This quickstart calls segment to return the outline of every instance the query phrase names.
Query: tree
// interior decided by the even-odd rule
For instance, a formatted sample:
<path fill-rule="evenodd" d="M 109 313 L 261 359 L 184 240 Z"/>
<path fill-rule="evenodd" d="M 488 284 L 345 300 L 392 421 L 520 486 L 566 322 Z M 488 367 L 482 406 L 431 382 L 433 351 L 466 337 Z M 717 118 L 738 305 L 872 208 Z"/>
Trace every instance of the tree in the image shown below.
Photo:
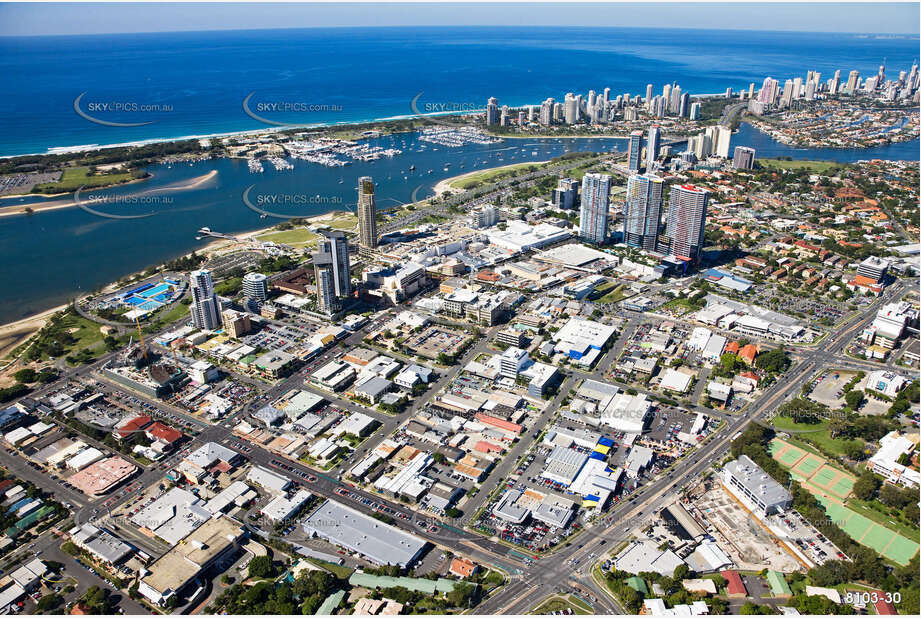
<path fill-rule="evenodd" d="M 677 566 L 674 570 L 673 575 L 673 580 L 678 581 L 684 580 L 689 574 L 690 570 L 687 564 L 682 563 Z"/>
<path fill-rule="evenodd" d="M 864 446 L 861 441 L 854 439 L 855 440 L 850 440 L 844 444 L 844 452 L 847 457 L 854 460 L 860 460 L 864 458 L 865 454 Z"/>
<path fill-rule="evenodd" d="M 750 601 L 746 601 L 739 609 L 739 613 L 745 616 L 753 616 L 774 614 L 774 611 L 770 605 L 759 605 Z"/>
<path fill-rule="evenodd" d="M 0 403 L 10 401 L 24 395 L 29 392 L 29 388 L 23 384 L 18 383 L 9 387 L 0 389 Z"/>
<path fill-rule="evenodd" d="M 37 610 L 42 613 L 50 612 L 58 608 L 63 602 L 64 598 L 54 592 L 53 594 L 46 595 L 40 598 L 36 605 Z"/>
<path fill-rule="evenodd" d="M 790 360 L 785 350 L 782 346 L 776 349 L 764 351 L 757 355 L 755 362 L 756 368 L 772 373 L 782 373 L 789 366 Z"/>
<path fill-rule="evenodd" d="M 873 472 L 866 470 L 857 480 L 854 484 L 853 491 L 856 498 L 863 500 L 870 500 L 874 497 L 879 486 L 879 481 Z"/>
<path fill-rule="evenodd" d="M 20 383 L 32 383 L 36 381 L 36 377 L 37 375 L 34 369 L 28 368 L 24 368 L 15 372 L 13 376 L 16 381 Z"/>
<path fill-rule="evenodd" d="M 51 369 L 45 369 L 38 373 L 36 377 L 37 381 L 42 384 L 46 384 L 56 380 L 58 376 L 57 372 Z"/>
<path fill-rule="evenodd" d="M 848 406 L 853 410 L 857 410 L 864 401 L 865 400 L 864 391 L 856 389 L 852 390 L 845 394 L 845 401 Z"/>
<path fill-rule="evenodd" d="M 903 492 L 893 485 L 889 484 L 885 484 L 879 491 L 879 500 L 884 504 L 891 507 L 898 508 L 905 506 L 906 502 L 906 497 Z"/>
<path fill-rule="evenodd" d="M 248 573 L 250 577 L 261 578 L 266 578 L 273 577 L 276 573 L 272 559 L 268 556 L 257 556 L 252 558 L 248 567 Z"/>

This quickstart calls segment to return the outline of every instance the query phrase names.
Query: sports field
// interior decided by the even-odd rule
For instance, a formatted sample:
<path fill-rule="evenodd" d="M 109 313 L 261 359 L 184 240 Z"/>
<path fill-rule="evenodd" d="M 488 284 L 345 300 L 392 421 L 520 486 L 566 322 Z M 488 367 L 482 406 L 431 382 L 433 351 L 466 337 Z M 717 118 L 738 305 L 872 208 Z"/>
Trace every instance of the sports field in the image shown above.
<path fill-rule="evenodd" d="M 779 439 L 775 439 L 770 444 L 771 456 L 785 467 L 789 469 L 794 478 L 808 486 L 814 486 L 822 492 L 826 492 L 842 500 L 846 500 L 850 494 L 856 478 L 849 473 L 832 466 L 822 457 Z"/>
<path fill-rule="evenodd" d="M 779 439 L 774 439 L 770 444 L 770 452 L 773 458 L 790 471 L 791 475 L 822 503 L 829 518 L 857 542 L 873 549 L 889 560 L 902 565 L 906 565 L 919 550 L 919 543 L 896 533 L 847 507 L 845 503 L 851 492 L 856 479 L 849 473 L 832 466 L 821 456 Z"/>

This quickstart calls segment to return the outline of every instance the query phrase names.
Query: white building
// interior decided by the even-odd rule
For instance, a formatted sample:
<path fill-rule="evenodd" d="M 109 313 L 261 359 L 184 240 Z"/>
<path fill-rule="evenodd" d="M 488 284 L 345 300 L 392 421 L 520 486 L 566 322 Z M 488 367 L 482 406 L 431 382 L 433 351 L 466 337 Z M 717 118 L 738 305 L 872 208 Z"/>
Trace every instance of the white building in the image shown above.
<path fill-rule="evenodd" d="M 915 443 L 893 431 L 883 437 L 880 441 L 880 449 L 868 460 L 868 467 L 874 472 L 884 477 L 888 482 L 914 488 L 919 487 L 919 472 L 898 462 L 899 458 L 904 454 L 910 455 L 916 447 Z"/>
<path fill-rule="evenodd" d="M 908 385 L 909 381 L 904 377 L 894 372 L 881 370 L 879 371 L 874 371 L 868 374 L 865 389 L 879 393 L 891 398 L 896 397 L 899 392 Z"/>
<path fill-rule="evenodd" d="M 618 393 L 604 398 L 599 405 L 600 419 L 601 423 L 609 426 L 616 431 L 628 433 L 642 433 L 652 408 L 652 404 L 645 394 L 632 395 L 625 393 Z"/>
<path fill-rule="evenodd" d="M 741 455 L 738 459 L 730 462 L 724 466 L 722 473 L 723 484 L 734 496 L 753 511 L 765 516 L 778 512 L 783 512 L 792 505 L 792 496 L 789 492 L 749 458 L 745 455 Z"/>

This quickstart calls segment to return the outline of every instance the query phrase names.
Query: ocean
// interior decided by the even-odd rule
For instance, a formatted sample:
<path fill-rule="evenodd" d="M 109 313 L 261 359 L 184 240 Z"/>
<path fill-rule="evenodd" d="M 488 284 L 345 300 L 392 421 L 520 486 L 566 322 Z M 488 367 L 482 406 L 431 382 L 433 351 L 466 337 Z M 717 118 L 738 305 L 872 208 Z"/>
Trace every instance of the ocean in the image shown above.
<path fill-rule="evenodd" d="M 381 28 L 0 39 L 0 69 L 7 95 L 0 99 L 0 155 L 46 152 L 49 148 L 116 143 L 261 129 L 267 126 L 244 113 L 243 100 L 252 92 L 250 111 L 287 122 L 334 123 L 409 115 L 414 97 L 419 111 L 438 111 L 438 105 L 482 107 L 490 95 L 513 107 L 591 89 L 634 94 L 675 81 L 691 93 L 713 93 L 759 85 L 766 75 L 782 80 L 816 69 L 829 76 L 837 69 L 875 72 L 885 56 L 889 72 L 910 68 L 918 47 L 918 37 L 870 38 L 848 35 L 598 28 Z M 423 150 L 415 133 L 369 140 L 372 145 L 401 148 L 403 155 L 334 169 L 295 160 L 293 170 L 250 175 L 245 161 L 224 159 L 150 168 L 151 180 L 94 193 L 131 198 L 217 173 L 195 190 L 166 192 L 172 201 L 154 208 L 157 216 L 125 220 L 102 219 L 76 207 L 0 219 L 0 288 L 8 291 L 0 300 L 0 324 L 37 313 L 133 272 L 189 252 L 205 243 L 195 239 L 200 226 L 231 234 L 275 225 L 245 206 L 242 195 L 253 184 L 253 196 L 299 196 L 300 202 L 279 213 L 306 216 L 347 209 L 355 200 L 357 177 L 368 174 L 376 180 L 378 204 L 385 208 L 428 196 L 437 181 L 476 169 L 529 161 L 542 161 L 567 152 L 625 150 L 624 139 L 513 139 L 494 144 Z M 918 140 L 864 150 L 792 149 L 743 124 L 731 144 L 755 146 L 759 156 L 848 161 L 873 158 L 918 160 Z M 85 92 L 79 110 L 111 123 L 157 122 L 140 126 L 104 126 L 84 119 L 74 109 L 74 99 Z M 72 200 L 68 198 L 31 197 L 0 200 L 2 206 Z M 280 114 L 270 108 L 294 102 L 306 105 Z M 161 106 L 159 111 L 132 111 L 130 103 Z M 142 202 L 129 212 L 144 213 L 152 209 Z M 106 103 L 124 108 L 116 114 L 101 106 Z"/>
<path fill-rule="evenodd" d="M 0 101 L 0 156 L 45 152 L 53 148 L 114 144 L 264 129 L 267 125 L 247 114 L 242 103 L 250 94 L 249 111 L 269 121 L 296 124 L 334 124 L 415 115 L 410 103 L 418 95 L 418 112 L 482 108 L 489 96 L 511 106 L 538 103 L 549 96 L 561 101 L 565 93 L 611 88 L 613 94 L 643 94 L 648 82 L 660 93 L 664 84 L 675 82 L 692 94 L 723 93 L 728 86 L 737 91 L 770 76 L 782 81 L 816 69 L 829 78 L 835 70 L 874 73 L 885 58 L 889 75 L 909 69 L 918 54 L 918 37 L 902 36 L 628 28 L 458 27 L 391 28 L 387 27 L 78 36 L 0 37 L 0 65 L 4 94 Z M 76 113 L 75 104 L 78 110 L 99 121 L 140 126 L 100 125 Z"/>

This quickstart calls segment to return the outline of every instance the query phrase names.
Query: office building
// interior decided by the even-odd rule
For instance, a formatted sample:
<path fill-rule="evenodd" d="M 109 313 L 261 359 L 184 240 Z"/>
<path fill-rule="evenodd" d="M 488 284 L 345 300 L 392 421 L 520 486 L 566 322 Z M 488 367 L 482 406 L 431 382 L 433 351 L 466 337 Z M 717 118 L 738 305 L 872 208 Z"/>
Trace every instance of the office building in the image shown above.
<path fill-rule="evenodd" d="M 657 158 L 660 145 L 660 130 L 658 125 L 654 125 L 649 128 L 648 134 L 646 158 L 646 167 L 647 171 L 651 171 Z"/>
<path fill-rule="evenodd" d="M 359 177 L 358 186 L 358 193 L 357 212 L 359 227 L 359 245 L 365 249 L 375 249 L 378 245 L 376 214 L 376 206 L 374 192 L 374 184 L 371 177 Z"/>
<path fill-rule="evenodd" d="M 628 169 L 632 172 L 638 172 L 640 167 L 642 144 L 642 131 L 636 130 L 631 133 L 628 145 L 628 153 L 627 157 L 628 161 Z"/>
<path fill-rule="evenodd" d="M 858 266 L 856 273 L 858 277 L 862 277 L 862 282 L 876 284 L 881 282 L 884 278 L 887 272 L 889 264 L 886 260 L 874 256 L 870 256 L 861 262 Z"/>
<path fill-rule="evenodd" d="M 223 312 L 222 317 L 222 321 L 225 333 L 232 337 L 238 338 L 242 335 L 247 334 L 251 329 L 250 314 L 228 309 Z"/>
<path fill-rule="evenodd" d="M 723 485 L 737 498 L 755 512 L 763 516 L 767 516 L 777 512 L 782 513 L 792 505 L 792 496 L 785 488 L 772 478 L 746 455 L 741 455 L 738 459 L 725 465 L 722 472 Z"/>
<path fill-rule="evenodd" d="M 669 253 L 683 261 L 698 264 L 704 241 L 704 232 L 709 195 L 709 191 L 689 184 L 672 187 L 670 195 L 666 231 L 666 236 L 669 242 Z"/>
<path fill-rule="evenodd" d="M 752 170 L 755 159 L 755 150 L 749 147 L 739 146 L 734 149 L 733 162 L 733 168 L 741 170 Z"/>
<path fill-rule="evenodd" d="M 916 446 L 910 439 L 902 436 L 897 431 L 893 431 L 879 440 L 880 448 L 868 461 L 867 468 L 884 477 L 887 482 L 913 488 L 918 487 L 921 479 L 917 470 L 903 464 L 906 459 L 910 462 Z"/>
<path fill-rule="evenodd" d="M 490 227 L 499 222 L 498 210 L 492 204 L 487 204 L 482 208 L 475 211 L 471 214 L 470 222 L 473 228 L 478 229 Z"/>
<path fill-rule="evenodd" d="M 221 326 L 220 311 L 220 303 L 214 289 L 210 270 L 206 269 L 192 271 L 189 276 L 190 287 L 192 294 L 192 302 L 190 306 L 190 311 L 193 323 L 196 328 L 207 330 L 216 330 Z"/>
<path fill-rule="evenodd" d="M 245 299 L 252 300 L 259 302 L 264 302 L 267 298 L 267 277 L 263 274 L 255 272 L 250 272 L 243 277 L 242 284 L 242 289 Z"/>
<path fill-rule="evenodd" d="M 341 299 L 350 295 L 351 291 L 351 285 L 347 238 L 344 232 L 340 230 L 320 230 L 321 237 L 318 243 L 318 252 L 314 253 L 313 257 L 318 308 L 323 312 L 330 314 L 337 312 L 341 307 Z"/>
<path fill-rule="evenodd" d="M 235 550 L 246 536 L 246 531 L 232 520 L 225 517 L 217 517 L 208 520 L 185 538 L 182 542 L 173 544 L 170 549 L 147 568 L 148 574 L 138 582 L 138 592 L 153 604 L 164 605 L 175 595 L 195 582 L 200 575 L 224 556 Z"/>
<path fill-rule="evenodd" d="M 573 209 L 578 201 L 578 181 L 570 178 L 563 178 L 558 181 L 558 185 L 552 194 L 552 204 L 556 207 L 562 209 Z"/>
<path fill-rule="evenodd" d="M 624 211 L 623 240 L 627 245 L 651 251 L 655 250 L 657 245 L 664 184 L 662 179 L 650 174 L 643 175 L 632 175 L 628 180 Z"/>
<path fill-rule="evenodd" d="M 605 242 L 607 238 L 609 198 L 611 183 L 611 175 L 588 173 L 583 176 L 581 195 L 580 222 L 580 236 L 589 242 L 600 244 Z"/>

